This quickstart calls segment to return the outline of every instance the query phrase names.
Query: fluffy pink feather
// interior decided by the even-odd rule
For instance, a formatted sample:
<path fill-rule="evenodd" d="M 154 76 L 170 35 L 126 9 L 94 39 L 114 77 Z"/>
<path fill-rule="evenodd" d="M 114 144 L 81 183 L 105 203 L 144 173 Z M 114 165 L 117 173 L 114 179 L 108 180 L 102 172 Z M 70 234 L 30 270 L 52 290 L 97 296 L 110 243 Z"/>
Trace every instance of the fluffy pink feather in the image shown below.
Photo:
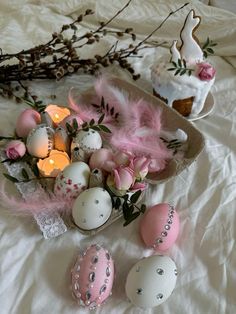
<path fill-rule="evenodd" d="M 169 159 L 172 155 L 172 151 L 168 150 L 161 140 L 156 136 L 147 136 L 143 137 L 137 136 L 132 132 L 125 129 L 118 130 L 111 136 L 110 143 L 114 148 L 121 151 L 130 152 L 137 156 L 148 156 L 152 158 L 159 159 Z"/>
<path fill-rule="evenodd" d="M 100 115 L 96 112 L 92 106 L 89 106 L 81 101 L 79 97 L 76 102 L 75 98 L 77 98 L 72 94 L 73 89 L 70 89 L 68 97 L 69 107 L 77 113 L 78 113 L 80 117 L 82 120 L 87 122 L 92 120 L 93 118 L 96 122 L 99 119 Z M 77 103 L 78 101 L 78 105 Z"/>
<path fill-rule="evenodd" d="M 3 205 L 4 206 L 9 209 L 12 213 L 20 215 L 32 215 L 37 214 L 42 212 L 46 212 L 50 213 L 57 212 L 63 214 L 70 214 L 71 210 L 74 200 L 69 201 L 62 198 L 59 198 L 52 193 L 50 195 L 45 193 L 38 199 L 33 198 L 25 200 L 23 198 L 11 196 L 6 193 L 5 187 L 4 183 L 0 183 L 0 198 Z"/>

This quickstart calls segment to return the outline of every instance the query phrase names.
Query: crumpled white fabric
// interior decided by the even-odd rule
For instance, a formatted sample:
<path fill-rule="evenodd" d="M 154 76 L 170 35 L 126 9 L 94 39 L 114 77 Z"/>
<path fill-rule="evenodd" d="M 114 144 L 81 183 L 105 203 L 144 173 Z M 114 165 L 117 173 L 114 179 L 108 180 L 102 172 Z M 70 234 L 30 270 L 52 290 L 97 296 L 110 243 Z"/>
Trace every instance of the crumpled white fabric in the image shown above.
<path fill-rule="evenodd" d="M 171 40 L 178 37 L 185 16 L 190 8 L 195 8 L 197 14 L 202 15 L 202 23 L 196 34 L 202 43 L 208 36 L 219 43 L 215 50 L 216 54 L 210 60 L 217 70 L 216 82 L 212 90 L 215 100 L 215 108 L 211 115 L 194 123 L 206 138 L 206 147 L 195 163 L 176 178 L 165 183 L 150 187 L 146 195 L 147 206 L 162 202 L 169 202 L 177 206 L 181 221 L 180 233 L 176 244 L 166 253 L 176 261 L 179 272 L 176 288 L 167 302 L 157 308 L 144 311 L 135 307 L 127 301 L 124 290 L 125 280 L 129 270 L 135 262 L 151 253 L 142 244 L 138 232 L 139 220 L 123 229 L 121 220 L 94 237 L 84 237 L 74 229 L 69 231 L 61 237 L 47 241 L 43 239 L 33 219 L 13 216 L 5 209 L 1 207 L 0 214 L 0 232 L 1 236 L 0 249 L 0 314 L 89 313 L 86 309 L 78 308 L 71 296 L 70 289 L 70 270 L 77 252 L 92 243 L 103 243 L 112 254 L 116 264 L 116 275 L 112 297 L 95 313 L 127 314 L 156 313 L 175 314 L 236 313 L 235 287 L 236 277 L 236 256 L 234 252 L 236 231 L 235 197 L 236 177 L 236 131 L 235 127 L 236 115 L 235 105 L 236 97 L 236 15 L 226 10 L 205 5 L 197 1 L 191 1 L 190 5 L 170 19 L 152 39 L 169 42 L 158 49 L 148 49 L 143 52 L 143 59 L 131 59 L 142 76 L 137 85 L 151 92 L 150 73 L 150 65 L 161 55 L 167 51 L 167 47 Z M 52 32 L 60 29 L 61 25 L 69 22 L 87 7 L 95 10 L 96 22 L 110 17 L 127 1 L 85 0 L 52 1 L 0 0 L 0 46 L 4 52 L 13 52 L 25 49 L 48 40 Z M 122 27 L 133 26 L 140 40 L 145 37 L 170 11 L 180 6 L 184 1 L 133 0 L 130 6 L 112 25 L 116 30 Z M 70 77 L 58 83 L 46 82 L 32 84 L 32 88 L 38 92 L 45 101 L 49 100 L 51 94 L 56 94 L 58 103 L 66 104 L 69 87 L 75 87 L 82 91 L 92 84 L 93 78 L 84 75 Z M 0 135 L 12 135 L 17 115 L 25 106 L 0 98 Z M 91 45 L 91 51 L 103 52 L 108 50 L 112 37 L 107 37 L 96 47 Z M 108 71 L 130 80 L 129 75 L 116 67 Z M 96 24 L 93 16 L 82 23 L 84 29 L 89 29 Z M 16 194 L 16 190 L 12 183 L 7 184 L 9 192 Z M 124 45 L 128 41 L 122 38 Z"/>

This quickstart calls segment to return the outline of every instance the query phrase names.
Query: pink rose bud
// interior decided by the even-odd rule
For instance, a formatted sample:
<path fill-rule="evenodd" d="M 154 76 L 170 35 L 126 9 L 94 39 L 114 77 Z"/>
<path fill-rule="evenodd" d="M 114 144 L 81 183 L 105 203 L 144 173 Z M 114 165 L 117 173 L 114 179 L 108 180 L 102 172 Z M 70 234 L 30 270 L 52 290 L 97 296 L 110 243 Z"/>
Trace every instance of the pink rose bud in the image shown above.
<path fill-rule="evenodd" d="M 139 190 L 143 191 L 147 188 L 147 184 L 144 182 L 137 182 L 131 187 L 130 191 L 134 191 L 134 192 Z"/>
<path fill-rule="evenodd" d="M 16 159 L 24 156 L 26 152 L 26 147 L 24 143 L 22 141 L 18 140 L 11 140 L 6 146 L 5 150 L 6 156 L 10 159 L 16 160 L 14 159 Z"/>
<path fill-rule="evenodd" d="M 139 179 L 143 180 L 146 176 L 148 172 L 150 161 L 150 159 L 146 157 L 136 157 L 130 160 L 130 164 L 129 166 L 134 170 L 134 174 L 137 179 Z"/>
<path fill-rule="evenodd" d="M 119 190 L 128 190 L 132 185 L 134 181 L 134 171 L 129 167 L 119 166 L 119 167 L 114 170 L 113 169 L 115 187 Z"/>
<path fill-rule="evenodd" d="M 131 159 L 131 154 L 129 153 L 121 152 L 117 152 L 114 157 L 113 159 L 117 165 L 118 166 L 122 165 L 127 166 L 129 163 L 130 157 Z"/>
<path fill-rule="evenodd" d="M 213 66 L 208 63 L 201 62 L 203 63 L 197 63 L 197 71 L 196 75 L 198 76 L 200 80 L 205 81 L 209 81 L 214 78 L 216 71 L 213 67 Z"/>

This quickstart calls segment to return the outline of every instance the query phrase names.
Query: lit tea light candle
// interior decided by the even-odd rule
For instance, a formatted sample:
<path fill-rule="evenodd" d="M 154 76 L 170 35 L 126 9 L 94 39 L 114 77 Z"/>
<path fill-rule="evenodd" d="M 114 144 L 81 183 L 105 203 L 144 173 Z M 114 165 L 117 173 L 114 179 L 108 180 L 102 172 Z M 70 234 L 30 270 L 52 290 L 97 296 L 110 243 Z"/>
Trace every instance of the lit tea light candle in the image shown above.
<path fill-rule="evenodd" d="M 67 153 L 60 151 L 56 150 L 52 150 L 47 158 L 41 159 L 37 162 L 37 164 L 40 174 L 45 177 L 56 177 L 60 171 L 62 171 L 66 166 L 70 164 L 70 159 Z"/>
<path fill-rule="evenodd" d="M 69 109 L 64 107 L 60 107 L 56 105 L 50 104 L 52 105 L 48 105 L 45 110 L 49 115 L 54 123 L 57 125 L 68 116 L 71 114 Z"/>

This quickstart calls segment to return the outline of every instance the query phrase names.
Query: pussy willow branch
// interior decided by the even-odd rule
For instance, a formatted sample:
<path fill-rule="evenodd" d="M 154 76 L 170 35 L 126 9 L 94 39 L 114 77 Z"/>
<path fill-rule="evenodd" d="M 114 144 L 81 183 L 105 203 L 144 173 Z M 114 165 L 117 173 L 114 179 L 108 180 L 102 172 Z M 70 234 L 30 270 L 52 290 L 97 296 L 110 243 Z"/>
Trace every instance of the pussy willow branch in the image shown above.
<path fill-rule="evenodd" d="M 14 93 L 11 89 L 11 83 L 16 82 L 29 81 L 37 79 L 54 79 L 59 80 L 63 77 L 77 72 L 82 70 L 85 73 L 94 74 L 99 73 L 101 67 L 107 67 L 113 64 L 117 64 L 121 67 L 129 71 L 134 79 L 138 79 L 140 75 L 136 73 L 132 65 L 128 59 L 132 57 L 141 57 L 138 52 L 151 46 L 148 41 L 153 34 L 160 29 L 167 20 L 173 15 L 185 7 L 187 3 L 175 10 L 170 12 L 162 22 L 148 35 L 142 40 L 135 44 L 136 38 L 132 28 L 127 28 L 121 31 L 115 31 L 107 28 L 113 20 L 125 10 L 130 4 L 132 0 L 129 0 L 117 13 L 106 22 L 100 22 L 100 26 L 94 30 L 88 31 L 77 37 L 77 31 L 82 20 L 88 15 L 94 14 L 89 8 L 74 21 L 67 25 L 63 25 L 60 31 L 52 34 L 52 38 L 46 43 L 17 53 L 7 54 L 3 54 L 2 49 L 0 49 L 0 85 L 0 94 L 9 96 Z M 95 44 L 108 34 L 114 34 L 118 37 L 104 55 L 95 54 L 92 58 L 82 58 L 80 55 L 80 49 L 86 46 Z M 124 36 L 131 36 L 131 41 L 126 48 L 119 48 L 120 39 L 119 38 Z M 18 63 L 9 65 L 5 62 L 17 59 Z M 158 46 L 163 43 L 155 42 L 154 47 Z M 68 35 L 68 30 L 73 33 Z M 19 86 L 22 88 L 22 82 Z"/>

